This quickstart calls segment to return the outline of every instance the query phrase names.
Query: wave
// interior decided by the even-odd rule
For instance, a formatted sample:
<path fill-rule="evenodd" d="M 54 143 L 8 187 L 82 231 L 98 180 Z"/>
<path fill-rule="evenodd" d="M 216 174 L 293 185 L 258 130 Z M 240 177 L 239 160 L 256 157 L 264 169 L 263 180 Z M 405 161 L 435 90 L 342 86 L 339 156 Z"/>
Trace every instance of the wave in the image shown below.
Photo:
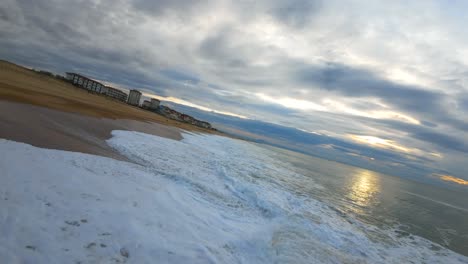
<path fill-rule="evenodd" d="M 0 259 L 6 263 L 111 263 L 120 262 L 143 263 L 412 263 L 468 263 L 468 258 L 414 235 L 402 235 L 392 230 L 383 230 L 355 219 L 327 204 L 291 188 L 307 181 L 308 191 L 323 189 L 310 178 L 295 172 L 291 165 L 278 159 L 275 153 L 247 142 L 211 135 L 184 134 L 184 140 L 178 141 L 131 131 L 114 131 L 107 143 L 134 162 L 127 162 L 86 154 L 37 148 L 30 145 L 0 139 L 0 153 L 8 153 L 0 158 L 1 175 L 0 196 Z"/>
<path fill-rule="evenodd" d="M 172 175 L 175 182 L 184 182 L 194 200 L 201 206 L 210 208 L 212 214 L 220 214 L 223 218 L 216 226 L 212 226 L 209 232 L 225 234 L 223 228 L 228 227 L 237 238 L 226 243 L 229 252 L 233 254 L 237 260 L 252 262 L 257 254 L 263 257 L 260 262 L 346 263 L 375 262 L 402 262 L 415 261 L 424 263 L 454 261 L 467 261 L 464 257 L 420 237 L 411 235 L 403 237 L 389 230 L 381 230 L 338 212 L 333 207 L 303 195 L 299 195 L 285 187 L 281 181 L 287 178 L 311 182 L 310 178 L 298 174 L 287 164 L 276 159 L 274 153 L 249 143 L 218 136 L 184 134 L 184 139 L 180 142 L 156 137 L 134 132 L 114 131 L 112 140 L 107 141 L 110 145 L 129 157 L 135 157 L 148 163 L 155 172 Z M 312 182 L 318 189 L 323 187 Z M 248 229 L 243 225 L 248 222 Z"/>

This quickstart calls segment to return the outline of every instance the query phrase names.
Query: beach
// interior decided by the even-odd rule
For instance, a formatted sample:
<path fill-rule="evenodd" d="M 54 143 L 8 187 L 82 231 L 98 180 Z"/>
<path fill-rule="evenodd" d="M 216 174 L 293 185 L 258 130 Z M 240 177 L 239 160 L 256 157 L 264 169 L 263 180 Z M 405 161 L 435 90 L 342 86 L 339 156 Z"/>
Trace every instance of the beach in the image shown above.
<path fill-rule="evenodd" d="M 111 130 L 132 130 L 179 140 L 181 139 L 180 130 L 213 134 L 218 132 L 171 120 L 159 115 L 109 98 L 101 95 L 94 94 L 63 81 L 5 61 L 0 61 L 0 138 L 27 143 L 38 147 L 80 152 L 119 159 L 126 159 L 105 144 L 105 140 L 111 137 Z"/>
<path fill-rule="evenodd" d="M 160 136 L 177 140 L 181 139 L 180 129 L 173 126 L 168 126 L 153 122 L 148 122 L 126 119 L 119 119 L 101 118 L 66 112 L 20 103 L 16 103 L 4 101 L 0 101 L 0 138 L 27 143 L 39 147 L 71 151 L 97 155 L 125 160 L 122 156 L 110 148 L 104 141 L 111 137 L 111 130 L 126 130 L 137 131 Z"/>

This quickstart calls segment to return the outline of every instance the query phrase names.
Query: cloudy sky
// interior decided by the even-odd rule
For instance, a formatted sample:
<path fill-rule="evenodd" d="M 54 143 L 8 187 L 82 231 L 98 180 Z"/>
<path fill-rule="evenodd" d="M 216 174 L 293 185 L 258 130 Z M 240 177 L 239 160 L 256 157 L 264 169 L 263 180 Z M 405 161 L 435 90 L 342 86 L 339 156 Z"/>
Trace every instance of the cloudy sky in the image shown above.
<path fill-rule="evenodd" d="M 59 72 L 76 71 L 122 88 L 138 88 L 161 96 L 188 101 L 200 107 L 253 119 L 259 119 L 333 137 L 383 150 L 397 153 L 410 159 L 419 158 L 460 178 L 468 179 L 468 62 L 467 1 L 376 1 L 330 0 L 250 1 L 116 0 L 3 0 L 0 4 L 0 58 L 25 65 Z"/>

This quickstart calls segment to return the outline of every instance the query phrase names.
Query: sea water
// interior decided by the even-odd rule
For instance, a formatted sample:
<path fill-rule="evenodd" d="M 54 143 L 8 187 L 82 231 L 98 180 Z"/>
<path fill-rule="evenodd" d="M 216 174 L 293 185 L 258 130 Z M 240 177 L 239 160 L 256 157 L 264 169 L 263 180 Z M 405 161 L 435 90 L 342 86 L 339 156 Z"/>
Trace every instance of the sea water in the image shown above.
<path fill-rule="evenodd" d="M 132 162 L 124 162 L 85 154 L 36 148 L 22 143 L 0 140 L 2 177 L 0 210 L 0 257 L 8 262 L 59 263 L 73 261 L 87 262 L 174 263 L 468 263 L 467 250 L 467 192 L 432 186 L 287 151 L 218 136 L 184 133 L 184 139 L 179 141 L 131 131 L 113 131 L 108 144 L 127 157 Z"/>
<path fill-rule="evenodd" d="M 432 262 L 445 262 L 444 257 L 454 261 L 458 258 L 446 248 L 468 255 L 468 193 L 419 183 L 288 151 L 215 136 L 207 136 L 186 134 L 182 142 L 175 144 L 168 140 L 159 140 L 150 147 L 145 145 L 148 140 L 140 139 L 141 146 L 128 148 L 123 142 L 131 139 L 127 132 L 116 132 L 110 143 L 127 156 L 141 161 L 191 188 L 195 199 L 202 201 L 212 207 L 225 219 L 239 224 L 239 234 L 245 233 L 241 224 L 248 222 L 255 227 L 246 234 L 259 233 L 255 236 L 259 241 L 251 241 L 250 256 L 265 254 L 272 260 L 280 262 L 357 262 L 361 261 L 378 262 Z M 233 250 L 239 246 L 234 243 L 228 247 Z M 134 134 L 133 136 L 147 137 L 146 135 Z"/>

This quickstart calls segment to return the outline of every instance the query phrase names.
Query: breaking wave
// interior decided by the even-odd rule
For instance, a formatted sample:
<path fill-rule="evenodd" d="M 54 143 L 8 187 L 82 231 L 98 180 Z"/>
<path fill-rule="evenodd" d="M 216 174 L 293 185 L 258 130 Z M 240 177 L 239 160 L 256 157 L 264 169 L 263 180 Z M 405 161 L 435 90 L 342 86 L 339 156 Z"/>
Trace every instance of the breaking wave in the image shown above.
<path fill-rule="evenodd" d="M 218 136 L 185 133 L 182 142 L 136 132 L 122 131 L 113 131 L 108 144 L 130 159 L 141 165 L 143 170 L 155 177 L 162 177 L 167 180 L 168 194 L 173 198 L 168 206 L 179 206 L 183 211 L 190 207 L 190 212 L 182 212 L 186 218 L 178 220 L 192 235 L 193 243 L 205 248 L 203 261 L 210 260 L 214 262 L 277 263 L 428 263 L 468 263 L 467 258 L 435 244 L 430 241 L 414 235 L 400 236 L 391 230 L 383 230 L 362 222 L 337 210 L 331 205 L 316 200 L 300 190 L 301 182 L 318 190 L 324 188 L 311 179 L 293 171 L 290 164 L 277 159 L 272 151 L 249 143 Z M 184 249 L 174 248 L 176 254 Z M 172 215 L 166 215 L 166 219 L 171 219 Z M 290 186 L 298 186 L 297 190 Z"/>

